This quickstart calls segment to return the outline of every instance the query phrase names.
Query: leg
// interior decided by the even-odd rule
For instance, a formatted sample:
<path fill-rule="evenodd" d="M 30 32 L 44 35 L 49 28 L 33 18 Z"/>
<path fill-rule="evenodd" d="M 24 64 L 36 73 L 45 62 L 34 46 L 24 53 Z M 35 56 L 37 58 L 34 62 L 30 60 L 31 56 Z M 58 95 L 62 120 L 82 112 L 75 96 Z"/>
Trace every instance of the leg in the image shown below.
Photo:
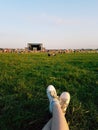
<path fill-rule="evenodd" d="M 59 104 L 55 102 L 54 101 L 53 108 L 53 116 L 51 126 L 51 130 L 69 130 L 69 128 L 66 120 L 64 116 L 64 113 L 62 112 L 60 104 Z"/>
<path fill-rule="evenodd" d="M 65 92 L 61 94 L 60 98 L 60 102 L 58 99 L 58 97 L 55 89 L 54 86 L 50 85 L 49 85 L 47 89 L 47 95 L 49 99 L 50 103 L 50 104 L 49 108 L 51 113 L 52 113 L 53 117 L 52 118 L 45 126 L 42 130 L 69 130 L 69 128 L 66 120 L 64 116 L 70 100 L 70 96 L 69 94 Z"/>
<path fill-rule="evenodd" d="M 51 125 L 52 119 L 50 119 L 47 123 L 42 130 L 51 130 Z"/>

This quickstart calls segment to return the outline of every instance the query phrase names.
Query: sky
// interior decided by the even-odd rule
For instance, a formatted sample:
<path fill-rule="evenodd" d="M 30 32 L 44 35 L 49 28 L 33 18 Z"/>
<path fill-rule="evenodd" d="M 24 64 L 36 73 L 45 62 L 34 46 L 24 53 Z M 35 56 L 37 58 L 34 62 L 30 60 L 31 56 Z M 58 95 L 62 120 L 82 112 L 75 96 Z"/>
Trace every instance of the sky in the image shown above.
<path fill-rule="evenodd" d="M 89 49 L 94 49 L 98 48 L 98 0 L 0 0 L 0 48 L 23 48 L 27 47 L 27 43 L 43 43 L 43 46 L 47 49 L 79 49 L 83 48 L 86 49 L 91 48 Z"/>

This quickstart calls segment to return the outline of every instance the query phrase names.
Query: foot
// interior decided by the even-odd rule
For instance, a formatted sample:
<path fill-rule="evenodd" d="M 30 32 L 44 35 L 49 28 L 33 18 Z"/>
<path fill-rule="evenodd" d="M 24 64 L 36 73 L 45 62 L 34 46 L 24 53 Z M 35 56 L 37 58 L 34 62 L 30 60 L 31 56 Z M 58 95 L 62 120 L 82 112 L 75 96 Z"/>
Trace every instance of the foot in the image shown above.
<path fill-rule="evenodd" d="M 70 101 L 70 94 L 67 92 L 63 92 L 60 96 L 59 98 L 60 102 L 61 108 L 64 114 L 65 114 Z"/>
<path fill-rule="evenodd" d="M 53 85 L 49 85 L 47 88 L 47 95 L 50 102 L 49 109 L 52 114 L 52 111 L 54 102 L 59 103 L 58 98 L 57 100 L 58 97 L 56 91 L 56 90 Z"/>

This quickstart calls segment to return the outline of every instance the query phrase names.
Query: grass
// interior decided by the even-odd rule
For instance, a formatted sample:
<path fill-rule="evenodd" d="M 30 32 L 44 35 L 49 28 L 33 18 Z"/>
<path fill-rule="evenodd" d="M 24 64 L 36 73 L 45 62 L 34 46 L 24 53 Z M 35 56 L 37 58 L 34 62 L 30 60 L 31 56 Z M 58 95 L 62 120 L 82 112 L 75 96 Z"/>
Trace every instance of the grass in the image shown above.
<path fill-rule="evenodd" d="M 48 57 L 46 53 L 21 54 L 7 54 L 1 53 L 0 56 L 0 129 L 3 130 L 33 130 L 33 129 L 37 130 L 41 130 L 47 121 L 51 118 L 51 114 L 49 113 L 48 106 L 48 100 L 46 94 L 46 89 L 49 84 L 53 84 L 56 88 L 59 96 L 63 91 L 69 91 L 71 95 L 71 101 L 66 114 L 66 117 L 69 124 L 70 130 L 98 130 L 98 73 L 98 53 L 93 54 L 87 53 L 64 54 L 58 54 L 53 57 Z"/>

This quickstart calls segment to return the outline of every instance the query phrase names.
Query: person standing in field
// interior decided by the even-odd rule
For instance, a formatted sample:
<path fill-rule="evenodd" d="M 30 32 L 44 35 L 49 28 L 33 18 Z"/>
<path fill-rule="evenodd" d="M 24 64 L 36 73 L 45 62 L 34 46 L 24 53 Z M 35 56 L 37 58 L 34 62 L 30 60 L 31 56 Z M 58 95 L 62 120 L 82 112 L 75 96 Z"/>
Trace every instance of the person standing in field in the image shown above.
<path fill-rule="evenodd" d="M 47 95 L 50 103 L 49 108 L 50 112 L 52 113 L 52 117 L 44 127 L 42 130 L 69 130 L 69 127 L 65 117 L 66 110 L 69 104 L 70 100 L 70 94 L 68 92 L 64 92 L 60 95 L 59 100 L 56 92 L 56 90 L 53 85 L 49 85 L 47 88 Z"/>

